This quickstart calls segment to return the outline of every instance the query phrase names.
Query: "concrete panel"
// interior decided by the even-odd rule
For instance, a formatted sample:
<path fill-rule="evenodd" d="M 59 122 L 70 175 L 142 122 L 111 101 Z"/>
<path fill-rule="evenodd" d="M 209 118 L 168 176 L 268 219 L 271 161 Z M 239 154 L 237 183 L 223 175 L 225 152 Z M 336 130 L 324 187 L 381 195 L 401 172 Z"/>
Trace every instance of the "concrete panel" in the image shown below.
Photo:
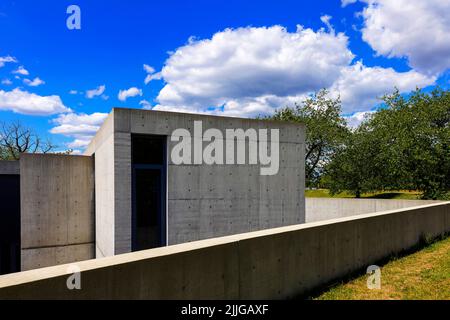
<path fill-rule="evenodd" d="M 57 246 L 40 248 L 26 249 L 22 250 L 22 264 L 26 266 L 28 270 L 36 269 L 56 265 L 76 262 L 85 260 L 89 258 L 95 257 L 94 246 L 92 242 L 87 244 L 79 244 L 64 246 Z"/>
<path fill-rule="evenodd" d="M 95 221 L 96 231 L 95 235 L 96 239 L 96 257 L 99 258 L 107 256 L 111 256 L 115 254 L 115 223 L 114 218 L 115 202 L 114 147 L 114 138 L 112 134 L 95 150 Z"/>
<path fill-rule="evenodd" d="M 28 270 L 33 266 L 28 264 L 29 260 L 25 258 L 25 250 L 46 247 L 71 246 L 77 244 L 94 243 L 94 174 L 93 161 L 91 157 L 80 156 L 29 154 L 22 154 L 20 162 L 21 170 L 21 244 L 23 256 L 22 263 L 22 270 Z M 56 260 L 49 260 L 46 265 L 58 264 Z M 82 260 L 92 258 L 92 255 L 81 256 Z"/>
<path fill-rule="evenodd" d="M 122 133 L 116 132 L 114 135 L 114 200 L 115 206 L 114 211 L 115 215 L 114 220 L 115 225 L 114 229 L 115 235 L 114 254 L 119 254 L 129 252 L 131 252 L 131 224 L 132 208 L 131 204 L 132 190 L 131 151 L 131 135 L 128 133 Z"/>
<path fill-rule="evenodd" d="M 81 271 L 82 290 L 70 290 L 66 289 L 67 265 L 36 270 L 8 275 L 0 276 L 0 299 L 279 299 L 292 298 L 356 271 L 362 270 L 384 258 L 412 247 L 419 243 L 423 237 L 435 237 L 450 232 L 450 202 L 403 209 L 273 229 L 183 244 L 77 263 Z"/>
<path fill-rule="evenodd" d="M 20 174 L 20 166 L 19 161 L 0 161 L 0 175 L 16 175 Z"/>
<path fill-rule="evenodd" d="M 364 214 L 417 206 L 436 203 L 440 203 L 442 201 L 424 200 L 401 200 L 379 199 L 367 199 L 323 198 L 306 198 L 306 222 L 313 222 Z"/>

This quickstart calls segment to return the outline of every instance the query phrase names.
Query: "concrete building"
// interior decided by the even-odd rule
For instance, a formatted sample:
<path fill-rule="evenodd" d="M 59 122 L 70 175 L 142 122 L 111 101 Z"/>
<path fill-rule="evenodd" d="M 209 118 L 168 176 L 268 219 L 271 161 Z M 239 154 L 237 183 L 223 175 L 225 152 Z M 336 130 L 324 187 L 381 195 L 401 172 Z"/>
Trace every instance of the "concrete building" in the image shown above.
<path fill-rule="evenodd" d="M 1 273 L 6 273 L 114 255 L 147 249 L 252 231 L 305 223 L 304 174 L 304 153 L 305 129 L 303 125 L 280 122 L 130 109 L 114 109 L 108 117 L 87 148 L 84 155 L 24 154 L 18 162 L 0 162 L 1 244 L 0 251 Z M 269 172 L 268 154 L 277 163 L 275 172 Z"/>

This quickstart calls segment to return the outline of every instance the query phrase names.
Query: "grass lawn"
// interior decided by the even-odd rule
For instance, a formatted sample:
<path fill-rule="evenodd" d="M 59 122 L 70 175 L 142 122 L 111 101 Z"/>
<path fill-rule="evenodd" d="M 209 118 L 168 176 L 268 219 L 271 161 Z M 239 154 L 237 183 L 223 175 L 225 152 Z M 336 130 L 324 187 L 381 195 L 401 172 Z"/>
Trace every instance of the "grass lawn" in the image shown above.
<path fill-rule="evenodd" d="M 361 198 L 395 199 L 399 199 L 416 200 L 420 198 L 420 193 L 415 191 L 382 191 L 375 193 L 367 193 L 362 195 Z M 314 190 L 305 190 L 305 197 L 334 198 L 355 198 L 354 196 L 346 192 L 343 192 L 334 196 L 330 196 L 329 190 L 325 189 L 318 189 Z"/>
<path fill-rule="evenodd" d="M 417 252 L 407 256 L 393 260 L 381 267 L 381 289 L 375 289 L 369 290 L 366 283 L 368 275 L 363 276 L 332 288 L 328 291 L 314 298 L 321 300 L 365 300 L 369 299 L 378 300 L 404 299 L 413 300 L 450 300 L 450 236 L 445 239 L 434 243 Z"/>

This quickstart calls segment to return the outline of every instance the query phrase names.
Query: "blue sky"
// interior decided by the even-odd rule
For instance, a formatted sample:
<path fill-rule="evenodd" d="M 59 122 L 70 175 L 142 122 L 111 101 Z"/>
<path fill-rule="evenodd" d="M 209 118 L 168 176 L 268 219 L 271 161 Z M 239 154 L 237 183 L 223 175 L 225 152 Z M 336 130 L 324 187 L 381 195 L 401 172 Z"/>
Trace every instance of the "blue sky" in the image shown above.
<path fill-rule="evenodd" d="M 195 112 L 206 112 L 243 117 L 266 113 L 300 100 L 312 92 L 323 87 L 330 89 L 332 95 L 341 94 L 344 114 L 350 116 L 349 121 L 356 124 L 364 114 L 377 106 L 377 97 L 398 87 L 406 93 L 417 86 L 430 88 L 437 84 L 447 88 L 449 83 L 450 51 L 450 0 L 433 0 L 418 4 L 400 0 L 392 4 L 386 0 L 269 1 L 149 1 L 139 0 L 53 1 L 18 1 L 2 0 L 0 9 L 0 121 L 20 120 L 56 142 L 60 149 L 71 148 L 81 151 L 112 107 L 124 107 Z M 66 26 L 67 6 L 77 4 L 81 10 L 81 30 L 69 30 Z"/>

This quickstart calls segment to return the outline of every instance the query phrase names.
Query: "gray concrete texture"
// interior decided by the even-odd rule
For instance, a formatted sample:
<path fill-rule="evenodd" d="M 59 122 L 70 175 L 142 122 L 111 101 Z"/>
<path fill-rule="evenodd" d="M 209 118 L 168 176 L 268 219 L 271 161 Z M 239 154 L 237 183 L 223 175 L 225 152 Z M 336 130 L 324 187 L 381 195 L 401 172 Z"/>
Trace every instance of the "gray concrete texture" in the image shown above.
<path fill-rule="evenodd" d="M 0 175 L 16 175 L 20 174 L 20 168 L 19 161 L 0 161 Z"/>
<path fill-rule="evenodd" d="M 94 166 L 92 157 L 45 154 L 22 154 L 20 162 L 21 203 L 21 270 L 25 270 L 94 258 Z"/>
<path fill-rule="evenodd" d="M 439 203 L 442 201 L 426 200 L 406 200 L 384 199 L 370 199 L 320 198 L 305 198 L 306 208 L 306 222 L 311 222 L 327 220 L 363 214 L 379 212 L 389 210 L 419 206 L 427 204 Z"/>
<path fill-rule="evenodd" d="M 305 222 L 304 199 L 304 149 L 305 129 L 304 125 L 268 121 L 130 109 L 114 109 L 100 131 L 86 151 L 86 155 L 95 155 L 96 171 L 96 194 L 97 222 L 103 221 L 108 228 L 103 229 L 103 224 L 97 223 L 96 233 L 97 241 L 97 257 L 109 256 L 131 251 L 131 134 L 168 135 L 168 168 L 167 205 L 168 245 L 238 233 L 301 223 Z M 249 165 L 174 165 L 170 158 L 172 147 L 178 142 L 171 142 L 170 137 L 173 131 L 180 128 L 187 129 L 193 138 L 194 120 L 203 122 L 203 131 L 212 128 L 220 129 L 224 134 L 226 129 L 280 129 L 280 169 L 278 174 L 273 176 L 260 176 L 259 166 Z M 113 173 L 113 177 L 106 177 L 106 172 Z"/>
<path fill-rule="evenodd" d="M 66 286 L 69 265 L 58 266 L 15 274 L 0 276 L 0 299 L 279 299 L 292 298 L 359 270 L 364 270 L 381 259 L 415 246 L 425 237 L 436 237 L 450 231 L 450 202 L 446 202 L 326 221 L 286 227 L 206 240 L 77 263 L 81 271 L 81 290 L 68 290 Z"/>

